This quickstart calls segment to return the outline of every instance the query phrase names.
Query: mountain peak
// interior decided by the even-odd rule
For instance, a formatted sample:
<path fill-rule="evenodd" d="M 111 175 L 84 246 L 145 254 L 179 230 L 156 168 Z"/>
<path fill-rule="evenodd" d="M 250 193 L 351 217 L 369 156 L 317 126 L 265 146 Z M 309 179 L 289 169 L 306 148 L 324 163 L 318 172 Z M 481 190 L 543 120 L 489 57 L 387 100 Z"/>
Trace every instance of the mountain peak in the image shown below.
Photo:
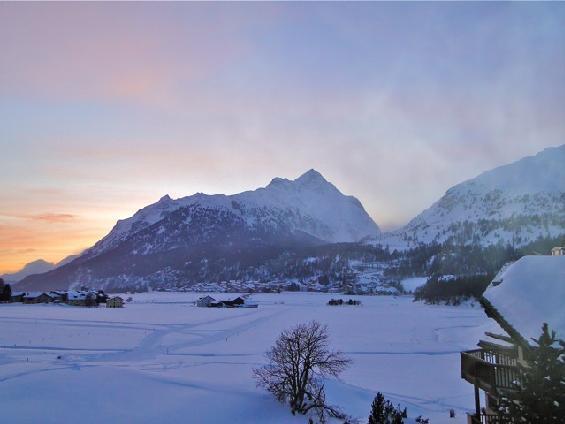
<path fill-rule="evenodd" d="M 172 200 L 171 197 L 167 194 L 166 194 L 159 199 L 159 203 L 168 202 Z"/>
<path fill-rule="evenodd" d="M 50 265 L 51 263 L 41 258 L 36 260 L 35 260 L 26 264 L 25 264 L 24 268 L 27 267 L 37 265 L 44 265 L 48 264 Z"/>
<path fill-rule="evenodd" d="M 269 187 L 275 187 L 279 186 L 288 187 L 303 187 L 312 188 L 320 186 L 328 185 L 332 186 L 323 176 L 322 174 L 314 169 L 310 169 L 302 174 L 297 178 L 293 180 L 288 180 L 290 179 L 276 177 L 271 180 Z"/>
<path fill-rule="evenodd" d="M 320 181 L 327 182 L 327 181 L 323 176 L 323 175 L 314 169 L 311 169 L 306 172 L 296 179 L 296 181 L 303 182 L 316 181 Z"/>

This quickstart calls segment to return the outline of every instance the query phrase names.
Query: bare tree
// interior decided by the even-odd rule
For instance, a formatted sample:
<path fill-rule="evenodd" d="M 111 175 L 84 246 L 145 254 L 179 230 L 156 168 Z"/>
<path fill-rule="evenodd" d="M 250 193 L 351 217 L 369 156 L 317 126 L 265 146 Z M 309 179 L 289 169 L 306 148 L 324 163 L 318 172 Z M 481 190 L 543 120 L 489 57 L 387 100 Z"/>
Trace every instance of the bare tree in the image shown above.
<path fill-rule="evenodd" d="M 339 352 L 329 351 L 327 327 L 315 321 L 305 324 L 300 324 L 293 328 L 283 331 L 266 355 L 269 363 L 253 371 L 258 385 L 270 392 L 281 402 L 288 402 L 293 414 L 297 413 L 306 414 L 313 409 L 317 413 L 320 421 L 324 421 L 325 411 L 333 416 L 342 417 L 341 413 L 325 404 L 325 394 L 321 378 L 331 376 L 337 377 L 351 362 Z"/>

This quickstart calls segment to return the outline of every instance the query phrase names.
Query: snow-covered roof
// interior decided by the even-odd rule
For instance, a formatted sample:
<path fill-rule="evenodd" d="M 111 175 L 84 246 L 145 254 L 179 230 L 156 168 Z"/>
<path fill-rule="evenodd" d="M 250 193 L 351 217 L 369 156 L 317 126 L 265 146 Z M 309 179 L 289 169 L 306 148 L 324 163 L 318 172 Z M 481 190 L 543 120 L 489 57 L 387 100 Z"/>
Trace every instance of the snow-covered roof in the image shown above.
<path fill-rule="evenodd" d="M 67 295 L 68 300 L 82 300 L 86 299 L 87 293 L 81 292 L 69 291 Z"/>
<path fill-rule="evenodd" d="M 548 323 L 550 330 L 556 331 L 558 338 L 565 339 L 565 256 L 539 256 L 525 256 L 508 266 L 502 269 L 485 291 L 484 296 L 497 310 L 500 315 L 529 342 L 531 338 L 538 338 L 541 333 L 543 323 Z"/>
<path fill-rule="evenodd" d="M 214 301 L 216 300 L 212 297 L 208 295 L 207 296 L 201 297 L 197 300 L 203 301 L 204 300 L 210 300 Z"/>
<path fill-rule="evenodd" d="M 26 298 L 35 298 L 40 296 L 44 294 L 48 294 L 44 292 L 26 292 L 28 293 L 23 296 Z"/>

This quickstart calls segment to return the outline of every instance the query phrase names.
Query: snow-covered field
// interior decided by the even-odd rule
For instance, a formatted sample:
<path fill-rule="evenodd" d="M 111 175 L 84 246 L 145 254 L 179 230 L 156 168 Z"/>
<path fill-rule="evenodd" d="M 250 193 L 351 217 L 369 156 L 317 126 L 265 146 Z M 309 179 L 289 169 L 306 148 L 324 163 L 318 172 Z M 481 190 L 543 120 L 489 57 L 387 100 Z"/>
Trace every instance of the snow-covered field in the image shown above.
<path fill-rule="evenodd" d="M 364 302 L 361 307 L 325 305 L 332 295 L 312 293 L 256 294 L 251 299 L 259 304 L 259 309 L 210 309 L 193 307 L 192 301 L 203 294 L 181 293 L 148 293 L 133 295 L 134 300 L 123 309 L 91 309 L 52 304 L 44 305 L 0 304 L 0 407 L 2 422 L 27 423 L 306 423 L 305 417 L 292 416 L 286 407 L 275 402 L 267 393 L 255 387 L 251 369 L 263 363 L 263 355 L 283 328 L 314 319 L 328 325 L 333 347 L 346 353 L 354 362 L 339 380 L 326 381 L 328 401 L 365 423 L 372 399 L 377 391 L 408 409 L 410 416 L 423 415 L 431 418 L 432 423 L 463 423 L 474 402 L 472 386 L 460 379 L 459 351 L 474 347 L 484 330 L 495 327 L 479 308 L 432 306 L 412 302 L 411 297 L 354 297 Z M 456 419 L 447 418 L 450 407 L 457 411 Z M 217 299 L 236 297 L 218 293 Z"/>

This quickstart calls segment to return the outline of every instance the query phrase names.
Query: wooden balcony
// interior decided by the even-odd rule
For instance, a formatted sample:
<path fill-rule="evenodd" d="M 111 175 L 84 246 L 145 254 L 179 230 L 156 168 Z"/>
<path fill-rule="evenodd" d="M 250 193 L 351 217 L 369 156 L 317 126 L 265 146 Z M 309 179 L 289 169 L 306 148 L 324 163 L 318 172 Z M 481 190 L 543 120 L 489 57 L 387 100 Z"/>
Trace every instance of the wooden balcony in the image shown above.
<path fill-rule="evenodd" d="M 475 415 L 468 415 L 468 423 L 471 424 L 511 424 L 513 421 L 505 419 L 498 415 L 481 413 L 479 417 Z"/>
<path fill-rule="evenodd" d="M 482 349 L 477 349 L 464 352 L 461 352 L 461 377 L 470 383 L 485 391 L 494 395 L 498 395 L 501 390 L 514 390 L 513 383 L 519 376 L 516 358 L 500 352 L 489 351 Z"/>

